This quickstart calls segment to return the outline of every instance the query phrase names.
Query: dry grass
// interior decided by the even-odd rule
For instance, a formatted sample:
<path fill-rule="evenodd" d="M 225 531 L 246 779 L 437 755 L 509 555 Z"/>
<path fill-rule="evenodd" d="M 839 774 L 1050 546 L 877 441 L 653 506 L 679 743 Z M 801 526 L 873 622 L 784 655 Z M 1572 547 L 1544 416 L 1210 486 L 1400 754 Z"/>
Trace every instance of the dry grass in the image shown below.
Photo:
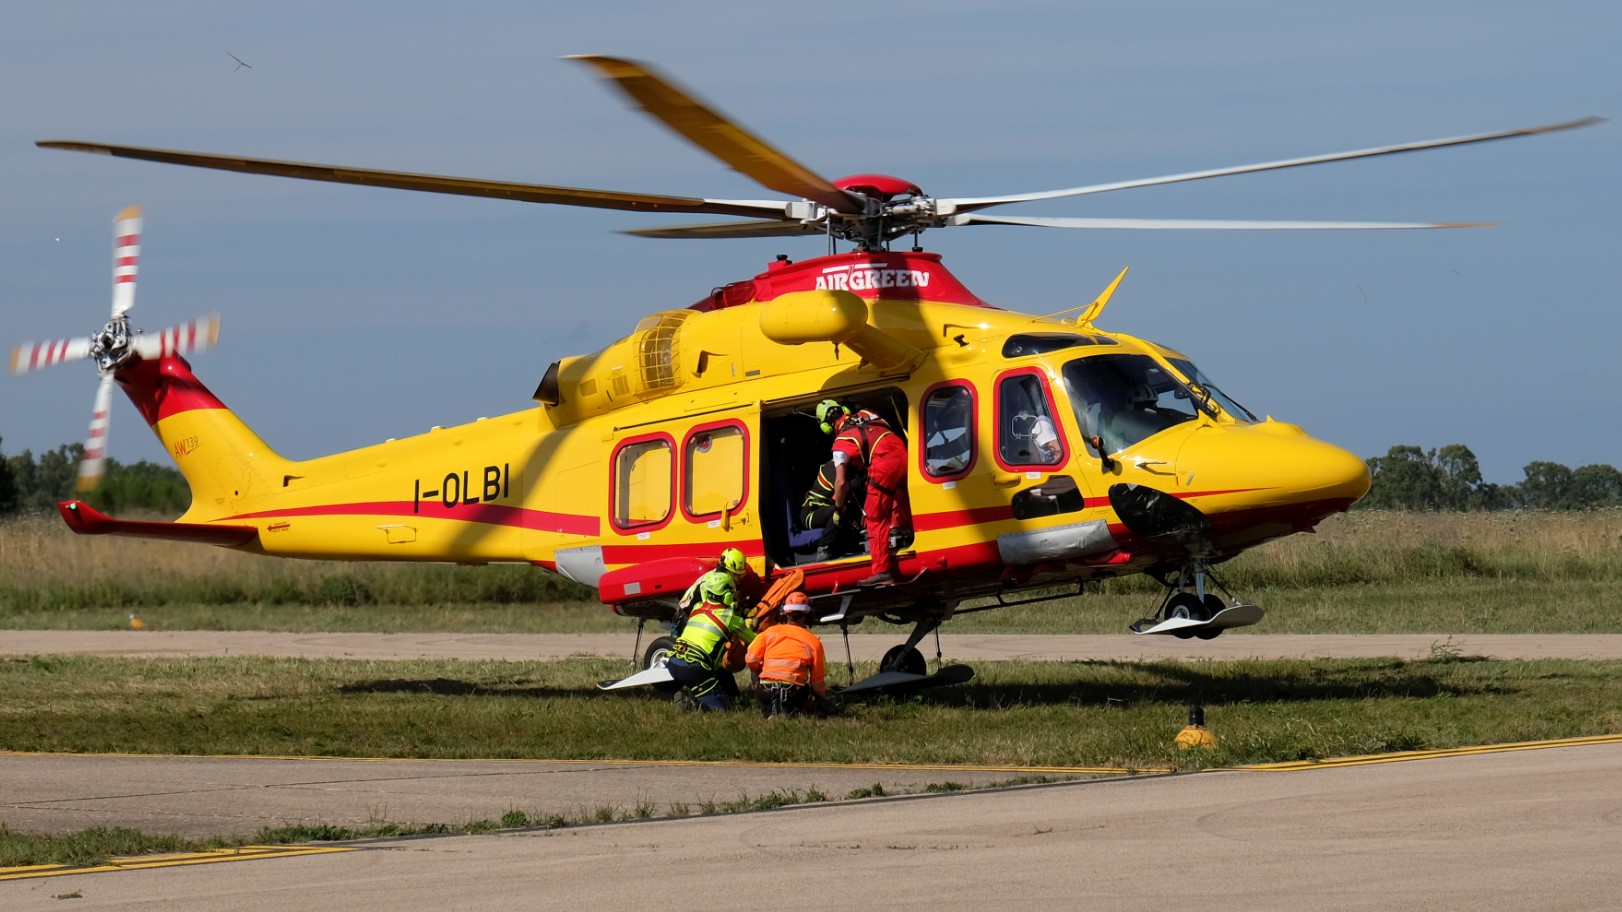
<path fill-rule="evenodd" d="M 1558 577 L 1578 564 L 1605 575 L 1622 575 L 1622 509 L 1573 513 L 1520 512 L 1463 514 L 1359 511 L 1327 519 L 1317 534 L 1292 536 L 1247 553 L 1233 564 L 1277 582 L 1314 576 L 1350 562 L 1372 568 L 1405 566 L 1407 555 L 1438 550 L 1465 550 L 1518 570 Z M 391 574 L 407 568 L 392 564 L 353 564 L 273 559 L 226 549 L 164 541 L 75 535 L 55 517 L 0 521 L 0 588 L 112 579 L 156 586 L 177 579 L 234 579 L 247 589 L 267 587 L 276 582 L 317 580 L 341 573 Z"/>
<path fill-rule="evenodd" d="M 0 628 L 105 629 L 124 625 L 132 611 L 161 628 L 364 631 L 577 632 L 630 630 L 630 623 L 607 612 L 590 591 L 525 565 L 461 567 L 442 564 L 341 563 L 283 560 L 183 543 L 75 535 L 54 518 L 0 522 Z M 1220 578 L 1237 596 L 1266 606 L 1271 615 L 1260 633 L 1386 632 L 1622 632 L 1622 614 L 1613 608 L 1622 595 L 1622 510 L 1579 513 L 1440 514 L 1362 511 L 1330 518 L 1315 535 L 1298 535 L 1257 548 L 1216 569 Z M 1124 624 L 1155 609 L 1159 586 L 1144 576 L 1112 581 L 1081 598 L 965 616 L 951 625 L 955 632 L 1121 633 Z"/>
<path fill-rule="evenodd" d="M 1330 518 L 1315 535 L 1298 535 L 1266 545 L 1237 559 L 1233 564 L 1277 584 L 1340 573 L 1348 564 L 1363 566 L 1370 577 L 1413 567 L 1413 555 L 1454 555 L 1456 562 L 1466 562 L 1465 572 L 1486 575 L 1515 575 L 1557 579 L 1576 573 L 1598 577 L 1622 577 L 1622 509 L 1584 512 L 1432 513 L 1358 511 Z"/>

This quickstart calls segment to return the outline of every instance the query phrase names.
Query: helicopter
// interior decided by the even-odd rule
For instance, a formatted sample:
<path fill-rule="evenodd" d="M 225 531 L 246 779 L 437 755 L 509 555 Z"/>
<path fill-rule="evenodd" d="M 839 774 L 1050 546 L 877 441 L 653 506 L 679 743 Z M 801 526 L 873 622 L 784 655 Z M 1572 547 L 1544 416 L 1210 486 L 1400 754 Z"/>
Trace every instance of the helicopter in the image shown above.
<path fill-rule="evenodd" d="M 1358 456 L 1242 406 L 1178 350 L 1097 324 L 1125 277 L 1124 269 L 1086 305 L 1039 316 L 996 307 L 971 292 L 918 238 L 928 229 L 982 225 L 1080 229 L 1439 229 L 1482 223 L 1206 221 L 988 215 L 994 207 L 1537 135 L 1587 126 L 1600 118 L 1063 189 L 998 196 L 934 197 L 904 178 L 864 172 L 831 181 L 754 134 L 644 62 L 591 54 L 575 58 L 663 125 L 784 200 L 716 199 L 507 182 L 77 141 L 39 141 L 40 147 L 271 176 L 580 207 L 726 217 L 730 219 L 626 231 L 649 239 L 810 238 L 827 243 L 827 253 L 796 260 L 783 253 L 752 276 L 720 285 L 691 304 L 654 312 L 606 348 L 551 363 L 524 410 L 305 461 L 282 458 L 199 380 L 184 357 L 200 344 L 152 346 L 128 328 L 129 296 L 113 304 L 123 334 L 18 347 L 12 369 L 95 356 L 105 388 L 120 384 L 192 487 L 192 506 L 174 522 L 121 521 L 73 499 L 58 508 L 75 532 L 180 539 L 273 556 L 348 561 L 524 562 L 595 588 L 604 604 L 639 623 L 633 655 L 655 668 L 673 643 L 664 635 L 640 653 L 644 624 L 679 624 L 678 596 L 728 548 L 739 548 L 762 581 L 798 573 L 816 608 L 812 622 L 848 628 L 870 618 L 912 629 L 881 661 L 881 673 L 924 674 L 920 642 L 957 614 L 1072 597 L 1104 579 L 1146 573 L 1164 588 L 1157 606 L 1127 627 L 1132 633 L 1208 639 L 1264 617 L 1223 586 L 1214 568 L 1252 547 L 1313 528 L 1369 491 L 1369 470 Z M 830 554 L 796 515 L 830 448 L 814 411 L 826 399 L 877 416 L 906 442 L 911 524 L 891 539 L 901 578 L 890 585 L 862 586 L 873 558 L 859 541 Z M 214 338 L 216 317 L 188 324 L 187 340 Z"/>

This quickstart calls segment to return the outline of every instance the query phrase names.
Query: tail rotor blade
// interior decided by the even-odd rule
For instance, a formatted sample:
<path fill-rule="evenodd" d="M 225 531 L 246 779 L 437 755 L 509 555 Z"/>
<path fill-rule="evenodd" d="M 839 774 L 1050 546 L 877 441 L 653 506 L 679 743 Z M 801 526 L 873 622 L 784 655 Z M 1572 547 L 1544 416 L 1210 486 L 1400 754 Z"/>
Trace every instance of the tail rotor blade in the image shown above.
<path fill-rule="evenodd" d="M 114 219 L 114 238 L 112 316 L 116 318 L 128 312 L 133 305 L 140 247 L 140 238 L 142 227 L 142 209 L 138 206 L 130 206 L 121 211 Z"/>
<path fill-rule="evenodd" d="M 93 413 L 85 446 L 83 459 L 80 464 L 76 485 L 78 491 L 87 492 L 95 489 L 103 475 L 105 467 L 113 375 L 103 376 L 97 391 Z"/>
<path fill-rule="evenodd" d="M 219 318 L 217 314 L 210 314 L 164 330 L 158 333 L 139 335 L 131 342 L 139 356 L 146 360 L 153 360 L 170 355 L 184 355 L 209 349 L 217 342 L 219 327 Z"/>
<path fill-rule="evenodd" d="M 19 375 L 56 364 L 88 357 L 92 345 L 89 337 L 43 342 L 30 342 L 15 346 L 11 352 L 10 367 L 11 373 Z"/>

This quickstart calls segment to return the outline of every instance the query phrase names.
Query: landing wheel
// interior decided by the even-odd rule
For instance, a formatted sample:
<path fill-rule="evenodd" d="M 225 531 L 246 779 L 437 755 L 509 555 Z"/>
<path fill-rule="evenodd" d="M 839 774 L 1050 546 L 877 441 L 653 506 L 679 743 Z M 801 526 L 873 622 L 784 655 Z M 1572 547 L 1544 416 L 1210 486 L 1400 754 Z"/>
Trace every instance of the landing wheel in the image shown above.
<path fill-rule="evenodd" d="M 898 645 L 889 649 L 881 659 L 879 668 L 880 672 L 896 671 L 920 675 L 927 674 L 927 664 L 923 655 L 918 649 L 902 645 Z"/>
<path fill-rule="evenodd" d="M 1179 592 L 1170 599 L 1165 609 L 1165 617 L 1169 619 L 1186 619 L 1198 621 L 1209 620 L 1212 614 L 1207 608 L 1207 604 L 1191 593 Z M 1182 639 L 1193 638 L 1197 633 L 1187 630 L 1176 630 L 1173 635 Z"/>
<path fill-rule="evenodd" d="M 1211 619 L 1227 607 L 1219 597 L 1209 592 L 1203 599 L 1203 608 L 1206 613 L 1205 619 Z M 1223 632 L 1223 628 L 1199 630 L 1194 634 L 1199 638 L 1207 640 L 1216 638 Z"/>
<path fill-rule="evenodd" d="M 665 665 L 676 644 L 675 636 L 666 635 L 655 638 L 650 644 L 644 654 L 642 668 L 647 669 Z M 672 693 L 680 689 L 679 685 L 673 681 L 651 685 L 656 691 L 667 693 Z"/>

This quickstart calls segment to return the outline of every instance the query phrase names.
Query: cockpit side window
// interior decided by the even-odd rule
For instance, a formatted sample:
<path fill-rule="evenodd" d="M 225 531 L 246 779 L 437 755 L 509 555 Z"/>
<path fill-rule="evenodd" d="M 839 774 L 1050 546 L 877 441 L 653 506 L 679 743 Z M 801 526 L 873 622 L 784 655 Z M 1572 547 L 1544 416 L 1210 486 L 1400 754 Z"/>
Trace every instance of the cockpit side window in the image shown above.
<path fill-rule="evenodd" d="M 1056 467 L 1064 462 L 1067 450 L 1063 436 L 1056 423 L 1051 399 L 1043 375 L 1035 368 L 1007 373 L 999 380 L 997 390 L 997 453 L 999 462 L 1007 467 L 1041 466 Z"/>
<path fill-rule="evenodd" d="M 1063 368 L 1063 377 L 1088 451 L 1096 456 L 1093 439 L 1101 439 L 1105 453 L 1118 452 L 1170 427 L 1197 418 L 1198 411 L 1186 387 L 1149 356 L 1137 354 L 1111 354 L 1072 360 Z"/>

